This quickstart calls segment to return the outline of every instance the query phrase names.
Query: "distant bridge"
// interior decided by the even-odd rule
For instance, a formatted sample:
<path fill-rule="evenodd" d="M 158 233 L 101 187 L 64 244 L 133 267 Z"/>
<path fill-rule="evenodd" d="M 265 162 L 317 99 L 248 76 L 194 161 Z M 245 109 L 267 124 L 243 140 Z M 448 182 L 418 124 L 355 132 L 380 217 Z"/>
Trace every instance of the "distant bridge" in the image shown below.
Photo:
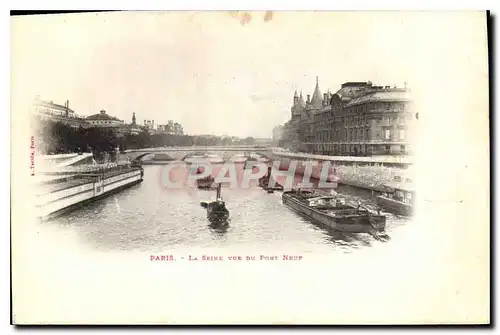
<path fill-rule="evenodd" d="M 124 151 L 125 155 L 131 160 L 142 160 L 146 155 L 155 154 L 166 154 L 175 160 L 184 160 L 191 156 L 206 154 L 213 154 L 221 157 L 222 159 L 227 160 L 236 155 L 255 155 L 267 158 L 272 158 L 272 148 L 265 146 L 192 146 L 190 147 L 162 147 L 156 148 L 134 149 Z"/>

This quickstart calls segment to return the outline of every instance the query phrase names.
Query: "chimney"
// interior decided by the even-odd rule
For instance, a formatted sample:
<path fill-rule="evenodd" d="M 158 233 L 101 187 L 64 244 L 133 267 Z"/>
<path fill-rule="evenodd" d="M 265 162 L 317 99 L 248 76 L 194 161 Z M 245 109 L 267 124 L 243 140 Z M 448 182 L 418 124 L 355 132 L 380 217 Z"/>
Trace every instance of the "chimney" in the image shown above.
<path fill-rule="evenodd" d="M 67 118 L 69 114 L 69 100 L 67 100 L 65 104 L 65 108 L 66 116 Z"/>
<path fill-rule="evenodd" d="M 310 94 L 308 94 L 307 97 L 307 101 L 306 101 L 309 105 L 310 101 Z"/>

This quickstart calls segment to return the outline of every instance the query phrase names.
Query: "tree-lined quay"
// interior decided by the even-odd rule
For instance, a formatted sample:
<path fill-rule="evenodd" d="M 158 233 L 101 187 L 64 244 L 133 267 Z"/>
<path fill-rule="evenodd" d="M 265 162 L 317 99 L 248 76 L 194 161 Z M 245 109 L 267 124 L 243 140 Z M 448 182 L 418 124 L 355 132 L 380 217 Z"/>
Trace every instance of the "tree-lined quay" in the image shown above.
<path fill-rule="evenodd" d="M 202 136 L 179 134 L 171 134 L 167 133 L 151 134 L 145 129 L 137 134 L 126 134 L 122 136 L 118 136 L 115 132 L 109 129 L 97 127 L 75 128 L 61 122 L 57 122 L 50 120 L 43 120 L 39 118 L 32 123 L 38 128 L 35 130 L 36 136 L 37 149 L 40 154 L 56 154 L 87 151 L 100 152 L 114 152 L 117 147 L 122 151 L 132 149 L 138 149 L 168 146 L 209 146 L 254 145 L 257 141 L 252 137 L 240 139 L 224 136 Z"/>

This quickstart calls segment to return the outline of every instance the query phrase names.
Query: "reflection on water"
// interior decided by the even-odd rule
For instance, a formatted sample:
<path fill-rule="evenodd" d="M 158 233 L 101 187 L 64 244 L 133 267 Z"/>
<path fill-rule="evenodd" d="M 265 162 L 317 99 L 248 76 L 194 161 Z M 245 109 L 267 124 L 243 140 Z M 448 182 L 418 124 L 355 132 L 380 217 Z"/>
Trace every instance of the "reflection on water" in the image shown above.
<path fill-rule="evenodd" d="M 241 247 L 273 248 L 323 252 L 350 252 L 356 249 L 371 246 L 377 241 L 369 234 L 346 234 L 314 224 L 282 204 L 280 191 L 270 194 L 255 186 L 249 189 L 242 189 L 223 187 L 222 195 L 230 212 L 230 220 L 222 224 L 213 224 L 208 221 L 205 209 L 200 206 L 200 202 L 211 200 L 215 197 L 215 191 L 198 190 L 194 187 L 171 190 L 166 190 L 159 179 L 161 166 L 145 166 L 145 178 L 143 183 L 72 212 L 47 223 L 76 231 L 82 243 L 104 250 L 128 250 L 157 251 L 175 247 L 215 247 L 229 250 Z M 364 206 L 375 208 L 373 198 L 368 195 L 357 195 L 355 191 L 343 189 L 350 201 L 360 201 Z M 387 231 L 389 235 L 407 222 L 408 218 L 398 217 L 384 212 L 387 216 Z"/>
<path fill-rule="evenodd" d="M 222 236 L 227 233 L 228 230 L 230 226 L 229 221 L 228 219 L 227 221 L 223 222 L 211 222 L 208 226 L 209 229 L 217 236 Z"/>

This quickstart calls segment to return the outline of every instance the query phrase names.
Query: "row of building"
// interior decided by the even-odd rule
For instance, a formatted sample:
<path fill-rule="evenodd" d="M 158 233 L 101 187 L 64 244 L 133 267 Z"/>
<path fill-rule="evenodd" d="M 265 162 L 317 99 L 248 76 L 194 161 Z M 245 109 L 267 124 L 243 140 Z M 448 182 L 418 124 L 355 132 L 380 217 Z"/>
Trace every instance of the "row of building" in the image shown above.
<path fill-rule="evenodd" d="M 158 124 L 155 129 L 155 127 L 154 120 L 144 120 L 144 127 L 150 131 L 152 131 L 158 133 L 167 133 L 179 135 L 184 133 L 182 125 L 178 123 L 171 120 L 169 120 L 167 124 Z"/>
<path fill-rule="evenodd" d="M 69 106 L 69 100 L 63 105 L 57 104 L 52 101 L 46 101 L 42 100 L 37 96 L 34 101 L 33 106 L 33 112 L 41 118 L 63 123 L 75 128 L 81 128 L 98 127 L 112 130 L 119 136 L 123 136 L 129 134 L 135 135 L 143 131 L 147 131 L 151 134 L 166 133 L 178 135 L 183 134 L 183 129 L 180 124 L 170 120 L 167 124 L 154 126 L 154 120 L 145 120 L 142 126 L 137 124 L 135 113 L 132 116 L 132 122 L 128 124 L 121 120 L 108 114 L 103 109 L 98 113 L 86 117 L 77 115 Z"/>
<path fill-rule="evenodd" d="M 405 155 L 411 153 L 411 145 L 412 129 L 416 119 L 410 91 L 405 84 L 404 88 L 385 86 L 376 86 L 369 82 L 345 82 L 336 93 L 329 92 L 321 94 L 317 77 L 313 96 L 307 95 L 305 102 L 302 93 L 295 92 L 289 121 L 273 130 L 273 138 L 284 147 L 293 151 L 327 155 L 348 155 L 359 156 L 382 155 Z"/>

